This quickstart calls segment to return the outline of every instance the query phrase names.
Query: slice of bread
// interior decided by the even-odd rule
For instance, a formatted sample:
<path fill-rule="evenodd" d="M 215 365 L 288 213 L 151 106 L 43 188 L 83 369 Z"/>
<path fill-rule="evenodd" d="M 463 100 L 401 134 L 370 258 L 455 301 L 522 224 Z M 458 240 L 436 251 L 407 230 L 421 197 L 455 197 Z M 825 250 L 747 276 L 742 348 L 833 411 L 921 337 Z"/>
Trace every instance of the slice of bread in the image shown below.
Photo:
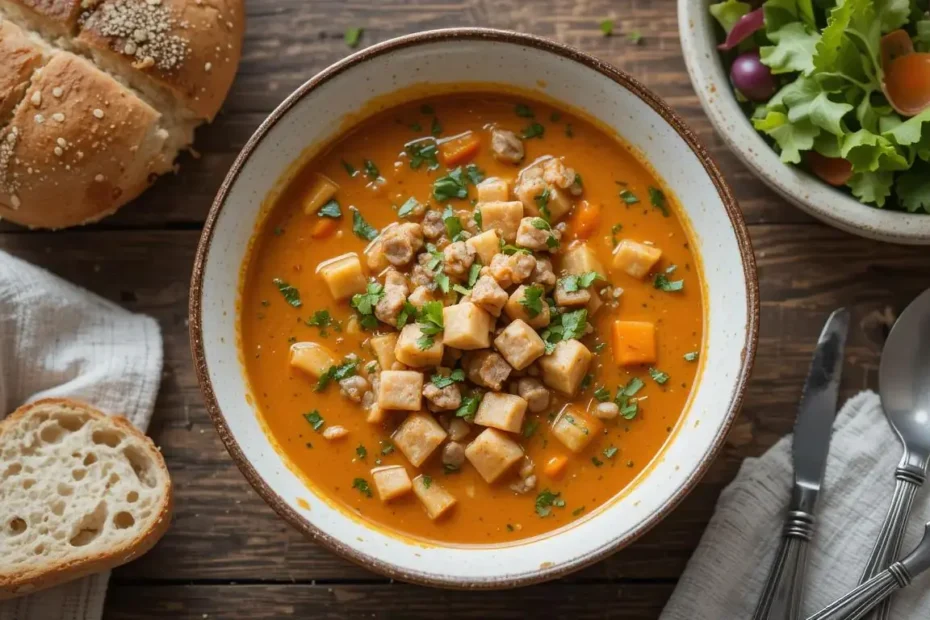
<path fill-rule="evenodd" d="M 108 416 L 84 403 L 62 399 L 46 399 L 20 408 L 0 423 L 0 600 L 19 596 L 123 564 L 145 553 L 159 540 L 169 526 L 172 506 L 171 480 L 163 458 L 153 442 L 122 417 Z"/>

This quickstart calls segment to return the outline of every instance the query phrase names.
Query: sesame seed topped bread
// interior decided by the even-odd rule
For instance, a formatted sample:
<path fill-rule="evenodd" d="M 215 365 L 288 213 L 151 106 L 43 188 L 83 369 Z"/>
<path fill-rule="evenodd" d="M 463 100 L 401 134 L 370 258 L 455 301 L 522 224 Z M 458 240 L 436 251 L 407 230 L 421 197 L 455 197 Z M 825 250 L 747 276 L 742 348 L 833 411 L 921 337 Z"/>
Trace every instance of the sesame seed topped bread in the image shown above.
<path fill-rule="evenodd" d="M 108 416 L 83 403 L 61 399 L 47 399 L 22 407 L 0 423 L 0 600 L 19 596 L 121 565 L 147 552 L 168 529 L 172 507 L 171 482 L 163 458 L 152 442 L 124 418 Z"/>
<path fill-rule="evenodd" d="M 35 228 L 60 228 L 92 222 L 112 213 L 146 189 L 160 175 L 172 169 L 176 155 L 192 143 L 195 126 L 214 119 L 232 83 L 239 63 L 244 26 L 243 0 L 0 0 L 0 217 Z"/>

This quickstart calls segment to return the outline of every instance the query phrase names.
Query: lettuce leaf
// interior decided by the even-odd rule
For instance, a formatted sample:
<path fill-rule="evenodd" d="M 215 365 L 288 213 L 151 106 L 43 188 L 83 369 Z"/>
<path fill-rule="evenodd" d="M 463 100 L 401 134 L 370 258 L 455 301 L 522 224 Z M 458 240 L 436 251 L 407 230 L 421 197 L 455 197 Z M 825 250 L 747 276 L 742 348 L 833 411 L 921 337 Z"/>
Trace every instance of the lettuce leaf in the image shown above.
<path fill-rule="evenodd" d="M 736 0 L 726 0 L 709 6 L 709 11 L 728 35 L 733 27 L 739 19 L 751 11 L 751 6 L 747 3 Z"/>
<path fill-rule="evenodd" d="M 890 196 L 892 187 L 894 180 L 894 176 L 892 172 L 879 171 L 880 172 L 862 172 L 853 175 L 848 183 L 853 195 L 863 202 L 875 204 L 879 207 L 883 207 L 887 198 Z"/>
<path fill-rule="evenodd" d="M 812 0 L 767 0 L 763 5 L 764 18 L 767 30 L 777 30 L 790 23 L 801 21 L 812 29 L 816 29 L 816 25 Z"/>
<path fill-rule="evenodd" d="M 910 0 L 875 0 L 876 10 L 880 20 L 881 33 L 887 33 L 902 27 L 909 21 L 911 8 L 911 4 Z"/>
<path fill-rule="evenodd" d="M 930 108 L 884 132 L 883 135 L 899 146 L 913 148 L 917 156 L 926 161 L 930 160 Z"/>
<path fill-rule="evenodd" d="M 854 108 L 851 104 L 832 101 L 816 79 L 801 76 L 794 83 L 794 88 L 782 94 L 781 99 L 788 108 L 788 120 L 793 123 L 807 119 L 814 125 L 835 135 L 840 136 L 846 132 L 842 123 L 843 116 Z"/>
<path fill-rule="evenodd" d="M 895 184 L 895 190 L 899 203 L 912 213 L 922 210 L 930 214 L 930 166 L 919 161 L 912 169 L 898 177 Z"/>
<path fill-rule="evenodd" d="M 907 158 L 899 151 L 894 143 L 886 137 L 863 129 L 843 137 L 840 155 L 852 164 L 854 172 L 869 172 L 906 170 L 909 165 Z"/>
<path fill-rule="evenodd" d="M 801 151 L 810 150 L 813 146 L 814 140 L 820 132 L 819 128 L 814 126 L 809 120 L 802 120 L 796 123 L 789 122 L 787 115 L 781 112 L 769 111 L 765 117 L 753 120 L 753 126 L 759 131 L 764 133 L 772 138 L 781 150 L 780 160 L 786 163 L 801 163 Z"/>
<path fill-rule="evenodd" d="M 800 22 L 792 22 L 775 31 L 767 32 L 768 37 L 776 45 L 760 47 L 761 62 L 770 68 L 773 74 L 778 74 L 795 72 L 810 73 L 814 70 L 813 58 L 816 46 L 820 36 L 816 31 Z"/>

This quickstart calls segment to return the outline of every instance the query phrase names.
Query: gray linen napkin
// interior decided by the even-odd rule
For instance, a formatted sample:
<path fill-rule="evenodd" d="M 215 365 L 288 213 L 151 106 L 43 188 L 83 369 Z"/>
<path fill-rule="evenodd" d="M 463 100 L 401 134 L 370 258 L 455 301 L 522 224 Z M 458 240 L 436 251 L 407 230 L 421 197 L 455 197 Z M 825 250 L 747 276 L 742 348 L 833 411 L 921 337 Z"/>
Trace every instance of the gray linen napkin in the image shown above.
<path fill-rule="evenodd" d="M 150 421 L 161 377 L 163 358 L 160 328 L 153 319 L 131 313 L 45 271 L 0 251 L 0 419 L 24 403 L 47 397 L 72 397 L 86 401 L 106 412 L 123 415 L 144 432 Z M 109 573 L 106 572 L 15 600 L 0 603 L 0 620 L 97 620 L 101 618 Z"/>
<path fill-rule="evenodd" d="M 761 457 L 746 459 L 734 481 L 721 494 L 713 517 L 662 615 L 660 620 L 743 620 L 751 617 L 777 547 L 792 483 L 791 436 L 784 437 Z M 894 486 L 893 472 L 901 456 L 901 446 L 882 413 L 879 397 L 874 392 L 863 392 L 848 401 L 836 418 L 823 489 L 818 502 L 815 534 L 810 551 L 803 617 L 817 611 L 856 586 L 886 512 Z M 924 619 L 930 617 L 930 574 L 917 577 L 911 586 L 895 596 L 892 614 L 894 620 Z M 916 498 L 902 548 L 906 553 L 921 539 L 926 521 L 930 521 L 930 484 Z"/>

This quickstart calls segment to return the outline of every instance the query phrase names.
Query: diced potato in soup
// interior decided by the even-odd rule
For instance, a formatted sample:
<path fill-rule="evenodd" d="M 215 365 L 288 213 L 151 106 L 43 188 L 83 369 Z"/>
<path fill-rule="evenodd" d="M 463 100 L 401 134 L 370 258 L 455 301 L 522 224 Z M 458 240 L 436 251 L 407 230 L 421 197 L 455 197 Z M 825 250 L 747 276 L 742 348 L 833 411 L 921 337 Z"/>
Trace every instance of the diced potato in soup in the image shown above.
<path fill-rule="evenodd" d="M 506 544 L 542 535 L 582 519 L 626 489 L 660 451 L 671 434 L 690 430 L 679 423 L 700 372 L 705 320 L 701 266 L 676 197 L 664 189 L 658 174 L 601 124 L 548 102 L 487 88 L 447 94 L 427 85 L 372 103 L 344 133 L 335 132 L 325 143 L 306 145 L 313 153 L 275 196 L 249 247 L 238 306 L 241 356 L 254 408 L 290 466 L 343 511 L 398 535 L 441 544 Z"/>

